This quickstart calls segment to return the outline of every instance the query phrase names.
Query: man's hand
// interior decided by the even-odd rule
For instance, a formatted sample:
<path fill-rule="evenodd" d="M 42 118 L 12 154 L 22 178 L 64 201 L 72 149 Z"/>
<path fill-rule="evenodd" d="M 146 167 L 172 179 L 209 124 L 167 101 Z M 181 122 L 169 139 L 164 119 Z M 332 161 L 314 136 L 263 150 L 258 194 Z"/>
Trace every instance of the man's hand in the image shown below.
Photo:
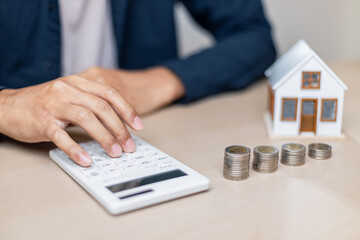
<path fill-rule="evenodd" d="M 42 84 L 15 90 L 11 89 L 1 90 L 0 95 L 0 132 L 12 138 L 25 142 L 31 142 L 52 141 L 76 162 L 83 166 L 89 166 L 92 160 L 85 150 L 80 147 L 64 130 L 69 123 L 79 126 L 88 132 L 90 136 L 98 142 L 111 157 L 117 157 L 121 155 L 122 151 L 129 152 L 135 151 L 135 145 L 123 121 L 127 123 L 132 129 L 139 130 L 143 128 L 143 124 L 137 113 L 127 102 L 116 89 L 105 84 L 88 80 L 76 75 L 61 78 Z"/>
<path fill-rule="evenodd" d="M 138 71 L 130 71 L 107 69 L 96 67 L 92 67 L 79 75 L 85 78 L 100 83 L 104 83 L 118 90 L 131 105 L 135 108 L 138 113 L 142 114 L 147 113 L 171 103 L 180 98 L 186 93 L 183 85 L 179 78 L 175 74 L 165 67 L 156 67 Z"/>

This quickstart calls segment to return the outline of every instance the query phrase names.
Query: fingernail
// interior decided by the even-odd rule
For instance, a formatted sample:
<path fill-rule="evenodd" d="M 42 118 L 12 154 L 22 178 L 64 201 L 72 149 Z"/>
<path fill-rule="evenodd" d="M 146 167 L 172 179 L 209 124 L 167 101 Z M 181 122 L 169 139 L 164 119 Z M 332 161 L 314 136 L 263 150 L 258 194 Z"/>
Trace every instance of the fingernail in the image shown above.
<path fill-rule="evenodd" d="M 116 143 L 112 146 L 111 151 L 112 152 L 114 156 L 120 156 L 122 154 L 122 150 L 119 144 Z"/>
<path fill-rule="evenodd" d="M 81 153 L 80 156 L 80 164 L 84 166 L 88 166 L 91 165 L 92 161 L 91 157 L 87 154 L 85 154 Z"/>
<path fill-rule="evenodd" d="M 134 152 L 136 149 L 136 147 L 133 140 L 130 138 L 130 140 L 129 138 L 125 144 L 126 152 Z"/>
<path fill-rule="evenodd" d="M 134 122 L 137 129 L 140 130 L 144 128 L 144 126 L 143 122 L 139 116 L 136 116 Z"/>

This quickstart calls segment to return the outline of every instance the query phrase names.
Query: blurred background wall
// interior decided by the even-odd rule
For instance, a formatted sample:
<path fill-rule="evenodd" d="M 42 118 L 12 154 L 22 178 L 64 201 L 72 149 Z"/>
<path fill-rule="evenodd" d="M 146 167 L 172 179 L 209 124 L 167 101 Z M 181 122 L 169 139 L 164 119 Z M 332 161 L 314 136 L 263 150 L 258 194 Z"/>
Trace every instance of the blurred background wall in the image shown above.
<path fill-rule="evenodd" d="M 265 11 L 273 27 L 273 36 L 275 40 L 279 55 L 287 51 L 290 47 L 300 39 L 306 40 L 315 51 L 326 61 L 334 62 L 338 61 L 347 60 L 360 59 L 360 0 L 263 0 Z M 182 4 L 176 5 L 176 17 L 180 54 L 184 57 L 192 53 L 212 45 L 214 41 L 212 37 L 205 31 L 200 28 L 192 19 Z"/>

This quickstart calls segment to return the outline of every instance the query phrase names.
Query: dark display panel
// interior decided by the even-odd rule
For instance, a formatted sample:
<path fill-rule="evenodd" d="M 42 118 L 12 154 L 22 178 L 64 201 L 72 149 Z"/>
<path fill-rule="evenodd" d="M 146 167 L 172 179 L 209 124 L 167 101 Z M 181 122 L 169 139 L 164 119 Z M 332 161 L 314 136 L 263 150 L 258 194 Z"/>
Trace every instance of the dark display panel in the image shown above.
<path fill-rule="evenodd" d="M 129 181 L 116 184 L 107 187 L 111 192 L 115 193 L 129 189 L 135 188 L 141 186 L 147 185 L 149 184 L 167 180 L 184 176 L 188 175 L 182 171 L 178 169 L 175 170 L 173 170 L 148 176 Z"/>

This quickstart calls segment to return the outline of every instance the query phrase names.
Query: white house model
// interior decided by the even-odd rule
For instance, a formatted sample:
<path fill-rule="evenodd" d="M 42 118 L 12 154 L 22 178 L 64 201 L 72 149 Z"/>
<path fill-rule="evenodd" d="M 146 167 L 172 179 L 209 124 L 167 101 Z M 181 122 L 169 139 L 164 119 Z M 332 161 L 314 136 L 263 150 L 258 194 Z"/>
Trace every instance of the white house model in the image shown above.
<path fill-rule="evenodd" d="M 270 136 L 342 136 L 342 120 L 344 101 L 344 93 L 347 87 L 307 44 L 305 41 L 301 40 L 273 64 L 265 73 L 269 80 L 269 97 L 268 112 L 266 120 Z"/>

